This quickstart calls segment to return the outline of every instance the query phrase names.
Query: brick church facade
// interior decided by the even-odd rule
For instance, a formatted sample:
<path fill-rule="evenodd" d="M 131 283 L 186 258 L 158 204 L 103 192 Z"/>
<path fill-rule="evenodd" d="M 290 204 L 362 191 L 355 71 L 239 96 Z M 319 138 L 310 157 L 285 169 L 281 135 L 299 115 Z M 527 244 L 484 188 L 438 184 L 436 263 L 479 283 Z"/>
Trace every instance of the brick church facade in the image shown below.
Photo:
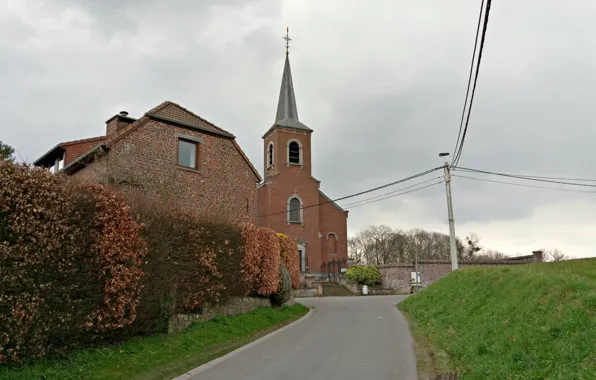
<path fill-rule="evenodd" d="M 301 271 L 314 274 L 338 273 L 347 266 L 347 221 L 348 213 L 323 193 L 320 189 L 321 182 L 312 176 L 312 159 L 313 155 L 311 141 L 313 130 L 299 121 L 288 54 L 287 51 L 275 121 L 263 136 L 264 166 L 263 182 L 257 188 L 257 223 L 283 233 L 295 239 L 298 243 L 301 260 Z"/>
<path fill-rule="evenodd" d="M 269 227 L 296 240 L 299 246 L 302 272 L 316 275 L 339 272 L 347 266 L 347 212 L 329 199 L 320 189 L 320 182 L 312 176 L 311 129 L 299 121 L 293 87 L 287 52 L 275 122 L 263 136 L 264 174 L 263 179 L 236 142 L 235 136 L 175 103 L 167 101 L 155 107 L 136 120 L 125 112 L 114 115 L 106 121 L 105 135 L 58 144 L 34 162 L 35 166 L 44 167 L 86 182 L 110 184 L 127 190 L 140 192 L 145 196 L 154 198 L 155 202 L 172 201 L 175 205 L 202 215 L 212 215 L 232 221 L 246 221 Z"/>

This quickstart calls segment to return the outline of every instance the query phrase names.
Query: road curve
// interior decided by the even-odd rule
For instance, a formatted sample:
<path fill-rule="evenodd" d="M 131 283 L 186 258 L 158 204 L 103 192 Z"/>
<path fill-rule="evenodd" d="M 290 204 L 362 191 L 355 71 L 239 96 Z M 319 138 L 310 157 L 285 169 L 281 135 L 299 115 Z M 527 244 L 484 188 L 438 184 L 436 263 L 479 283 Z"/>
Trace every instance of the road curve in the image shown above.
<path fill-rule="evenodd" d="M 186 379 L 199 380 L 301 380 L 307 379 L 336 380 L 363 379 L 380 380 L 417 380 L 416 360 L 413 345 L 406 321 L 394 306 L 406 296 L 361 296 L 359 297 L 329 297 L 296 299 L 300 303 L 315 309 L 310 317 L 294 325 L 215 365 L 203 367 L 207 369 Z"/>

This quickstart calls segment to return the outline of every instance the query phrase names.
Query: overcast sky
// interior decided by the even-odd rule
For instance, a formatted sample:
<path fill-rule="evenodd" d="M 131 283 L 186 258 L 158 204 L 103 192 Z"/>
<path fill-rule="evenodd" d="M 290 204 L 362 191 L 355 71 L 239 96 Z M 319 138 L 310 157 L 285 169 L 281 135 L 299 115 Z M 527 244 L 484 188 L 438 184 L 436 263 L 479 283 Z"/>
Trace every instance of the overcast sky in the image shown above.
<path fill-rule="evenodd" d="M 123 109 L 135 118 L 167 99 L 174 101 L 238 136 L 237 141 L 262 173 L 262 135 L 274 121 L 285 51 L 282 37 L 288 24 L 291 38 L 290 58 L 300 120 L 313 129 L 313 176 L 322 181 L 321 189 L 334 199 L 442 165 L 438 152 L 453 152 L 463 104 L 480 1 L 476 0 L 428 1 L 377 0 L 373 2 L 338 0 L 246 1 L 0 0 L 0 111 L 3 116 L 0 139 L 18 149 L 21 157 L 31 162 L 59 142 L 105 134 L 105 120 Z M 596 131 L 593 112 L 596 101 L 595 1 L 574 0 L 572 5 L 556 0 L 493 1 L 470 128 L 460 166 L 512 173 L 596 179 Z M 559 248 L 574 257 L 596 256 L 596 194 L 545 190 L 454 178 L 453 188 L 456 234 L 462 237 L 473 231 L 480 235 L 482 245 L 511 254 L 528 254 L 536 248 Z M 403 229 L 416 227 L 448 233 L 444 184 L 409 194 L 351 209 L 348 224 L 350 235 L 372 224 L 383 223 Z M 554 185 L 523 182 L 532 185 L 558 187 Z M 475 175 L 496 180 L 508 179 Z"/>

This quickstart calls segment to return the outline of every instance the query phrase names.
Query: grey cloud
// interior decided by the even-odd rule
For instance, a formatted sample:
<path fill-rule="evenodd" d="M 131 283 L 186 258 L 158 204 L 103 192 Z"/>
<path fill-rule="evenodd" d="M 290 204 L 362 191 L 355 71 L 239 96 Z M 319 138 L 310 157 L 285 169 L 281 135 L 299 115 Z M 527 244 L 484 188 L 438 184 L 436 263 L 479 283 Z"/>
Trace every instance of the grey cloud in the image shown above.
<path fill-rule="evenodd" d="M 273 121 L 283 65 L 283 34 L 288 23 L 293 39 L 290 56 L 300 119 L 313 129 L 314 176 L 322 181 L 322 188 L 330 197 L 339 197 L 441 165 L 438 152 L 452 152 L 457 134 L 472 48 L 478 4 L 474 1 L 375 2 L 375 7 L 359 3 L 246 1 L 87 1 L 61 0 L 46 3 L 45 17 L 57 16 L 69 7 L 87 12 L 93 23 L 78 26 L 80 35 L 50 34 L 43 36 L 54 46 L 40 51 L 29 45 L 38 32 L 11 14 L 0 14 L 0 91 L 11 95 L 0 106 L 7 123 L 1 127 L 2 138 L 33 160 L 59 141 L 103 134 L 105 119 L 124 108 L 134 117 L 165 100 L 176 101 L 233 133 L 258 169 L 262 166 L 262 135 Z M 498 1 L 493 6 L 474 107 L 460 165 L 498 171 L 594 178 L 596 131 L 591 110 L 596 100 L 596 49 L 591 22 L 596 6 L 589 1 L 577 2 L 572 7 L 540 2 Z M 562 193 L 454 179 L 455 220 L 468 224 L 526 219 L 542 207 L 562 199 L 595 199 L 588 194 Z M 445 218 L 445 198 L 443 185 L 402 197 L 357 208 L 350 215 L 350 227 L 377 223 L 375 215 L 406 221 L 413 220 L 442 226 Z"/>

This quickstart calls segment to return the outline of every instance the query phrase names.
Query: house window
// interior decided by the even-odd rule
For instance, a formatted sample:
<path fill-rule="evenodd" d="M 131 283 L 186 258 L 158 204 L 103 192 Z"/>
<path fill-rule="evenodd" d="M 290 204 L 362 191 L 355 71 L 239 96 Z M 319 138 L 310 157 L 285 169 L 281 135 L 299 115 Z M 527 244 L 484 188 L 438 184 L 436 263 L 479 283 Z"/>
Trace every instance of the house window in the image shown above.
<path fill-rule="evenodd" d="M 289 222 L 295 222 L 299 223 L 302 222 L 302 217 L 301 201 L 296 197 L 292 197 L 289 201 L 288 209 L 289 215 Z"/>
<path fill-rule="evenodd" d="M 273 143 L 269 143 L 267 151 L 267 166 L 268 168 L 273 166 L 274 162 L 274 148 Z"/>
<path fill-rule="evenodd" d="M 178 139 L 178 165 L 195 169 L 198 169 L 198 144 L 199 143 L 182 139 Z"/>
<path fill-rule="evenodd" d="M 296 164 L 300 164 L 301 161 L 300 156 L 301 152 L 300 151 L 300 146 L 298 142 L 294 141 L 291 141 L 288 148 L 289 150 L 289 163 Z"/>

